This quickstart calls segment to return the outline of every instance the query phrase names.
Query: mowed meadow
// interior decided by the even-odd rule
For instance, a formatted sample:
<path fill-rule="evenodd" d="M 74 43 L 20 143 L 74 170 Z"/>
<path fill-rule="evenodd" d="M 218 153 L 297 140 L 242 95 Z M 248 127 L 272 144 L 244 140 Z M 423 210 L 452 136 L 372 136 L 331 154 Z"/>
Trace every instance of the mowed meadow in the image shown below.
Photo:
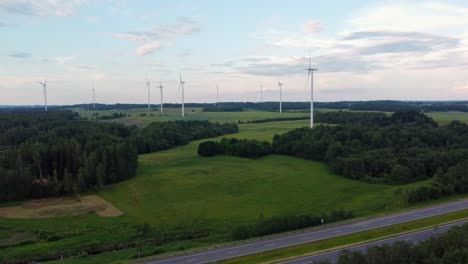
<path fill-rule="evenodd" d="M 285 156 L 273 155 L 258 159 L 250 159 L 227 156 L 208 157 L 198 157 L 197 148 L 200 141 L 196 141 L 184 146 L 166 151 L 139 156 L 138 176 L 131 180 L 113 185 L 99 194 L 104 198 L 129 215 L 141 221 L 156 225 L 175 223 L 179 221 L 206 221 L 214 226 L 230 226 L 257 219 L 261 214 L 265 217 L 286 214 L 306 213 L 315 214 L 324 213 L 339 208 L 354 210 L 360 215 L 378 212 L 388 206 L 392 198 L 395 187 L 366 184 L 334 175 L 324 164 Z M 308 121 L 287 121 L 256 124 L 240 124 L 240 133 L 231 136 L 238 138 L 251 138 L 263 140 L 271 140 L 274 133 L 282 133 L 294 128 L 306 126 Z"/>
<path fill-rule="evenodd" d="M 290 214 L 322 214 L 337 209 L 352 210 L 358 217 L 401 209 L 405 207 L 398 194 L 421 183 L 396 187 L 392 186 L 371 184 L 351 180 L 335 175 L 322 163 L 285 156 L 273 155 L 257 159 L 250 159 L 227 156 L 219 156 L 208 158 L 197 156 L 198 140 L 183 146 L 168 150 L 139 156 L 139 165 L 136 176 L 126 181 L 105 187 L 103 191 L 87 193 L 101 197 L 124 213 L 119 217 L 102 217 L 93 213 L 75 216 L 64 216 L 36 219 L 12 219 L 0 218 L 0 249 L 3 257 L 12 258 L 16 256 L 54 254 L 71 252 L 77 249 L 89 248 L 97 244 L 112 244 L 130 248 L 116 252 L 93 256 L 84 256 L 57 263 L 106 263 L 116 259 L 127 259 L 136 256 L 138 245 L 118 242 L 131 241 L 138 237 L 140 227 L 145 224 L 153 231 L 168 230 L 204 233 L 200 238 L 169 242 L 164 244 L 144 246 L 142 250 L 148 255 L 210 245 L 230 241 L 230 232 L 232 228 L 241 224 L 255 222 L 258 218 Z M 308 126 L 308 120 L 239 124 L 240 132 L 226 137 L 246 138 L 271 141 L 274 134 L 282 134 L 295 128 Z M 308 113 L 278 113 L 255 111 L 228 113 L 208 113 L 195 109 L 188 114 L 188 119 L 206 119 L 219 122 L 284 117 L 306 116 Z M 159 116 L 140 116 L 146 110 L 139 110 L 131 115 L 144 123 L 158 120 Z M 177 119 L 177 109 L 171 109 L 169 118 Z"/>

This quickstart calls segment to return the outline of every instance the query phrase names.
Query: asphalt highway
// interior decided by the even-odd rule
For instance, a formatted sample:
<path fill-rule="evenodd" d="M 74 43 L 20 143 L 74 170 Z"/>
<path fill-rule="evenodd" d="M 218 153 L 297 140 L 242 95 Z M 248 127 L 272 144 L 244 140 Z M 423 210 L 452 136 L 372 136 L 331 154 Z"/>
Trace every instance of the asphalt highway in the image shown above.
<path fill-rule="evenodd" d="M 322 240 L 326 239 L 360 232 L 398 224 L 462 210 L 468 209 L 468 199 L 458 201 L 399 213 L 365 220 L 350 224 L 320 229 L 321 230 L 305 230 L 301 232 L 289 235 L 242 244 L 211 249 L 186 254 L 182 254 L 170 257 L 143 261 L 138 263 L 151 264 L 198 264 L 209 263 L 221 260 L 248 255 L 271 250 Z"/>
<path fill-rule="evenodd" d="M 372 242 L 347 248 L 346 247 L 346 251 L 353 251 L 366 252 L 368 247 L 382 245 L 386 244 L 390 245 L 398 241 L 405 241 L 413 243 L 421 242 L 428 239 L 433 236 L 435 236 L 439 233 L 447 232 L 450 228 L 468 223 L 468 221 L 464 221 L 439 227 L 437 230 L 437 232 L 432 228 L 417 232 L 403 235 L 382 240 Z M 333 263 L 337 262 L 341 254 L 347 254 L 342 250 L 337 250 L 320 254 L 303 257 L 296 259 L 284 262 L 281 264 L 311 264 L 327 260 Z"/>

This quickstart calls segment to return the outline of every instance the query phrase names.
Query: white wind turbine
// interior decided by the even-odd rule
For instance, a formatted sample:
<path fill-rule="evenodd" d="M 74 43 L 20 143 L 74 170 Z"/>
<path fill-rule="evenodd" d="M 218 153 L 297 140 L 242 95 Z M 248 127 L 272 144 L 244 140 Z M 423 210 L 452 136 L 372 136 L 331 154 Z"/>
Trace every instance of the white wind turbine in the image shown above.
<path fill-rule="evenodd" d="M 96 110 L 96 106 L 95 93 L 94 82 L 93 84 L 93 89 L 90 91 L 92 91 L 93 99 L 93 109 Z"/>
<path fill-rule="evenodd" d="M 147 93 L 148 109 L 151 109 L 150 92 L 150 83 L 147 77 L 146 79 L 146 83 Z"/>
<path fill-rule="evenodd" d="M 306 70 L 308 71 L 307 81 L 308 81 L 310 77 L 311 82 L 310 85 L 311 89 L 310 96 L 310 127 L 313 128 L 314 122 L 314 105 L 313 107 L 314 99 L 314 93 L 313 95 L 314 89 L 314 82 L 313 84 L 314 78 L 314 72 L 318 70 L 319 69 L 313 68 L 311 66 L 311 52 L 309 49 L 309 66 Z"/>
<path fill-rule="evenodd" d="M 216 85 L 217 93 L 216 106 L 220 105 L 219 104 L 219 84 L 217 83 Z"/>
<path fill-rule="evenodd" d="M 261 83 L 260 86 L 260 102 L 263 102 L 263 98 L 264 90 L 263 83 Z"/>
<path fill-rule="evenodd" d="M 187 83 L 183 81 L 180 72 L 179 75 L 180 79 L 179 90 L 181 87 L 182 96 L 181 100 L 182 102 L 181 107 L 182 105 L 182 117 L 186 116 L 185 115 L 184 108 L 184 84 Z"/>
<path fill-rule="evenodd" d="M 283 83 L 279 82 L 278 83 L 278 84 L 280 92 L 280 101 L 279 112 L 282 113 L 282 89 Z"/>
<path fill-rule="evenodd" d="M 44 108 L 47 113 L 48 108 L 47 110 L 47 81 L 45 80 L 44 82 L 40 82 L 39 80 L 39 82 L 43 87 L 44 103 Z"/>
<path fill-rule="evenodd" d="M 156 87 L 160 89 L 160 111 L 162 114 L 163 110 L 163 87 L 161 82 L 160 80 L 159 86 Z"/>

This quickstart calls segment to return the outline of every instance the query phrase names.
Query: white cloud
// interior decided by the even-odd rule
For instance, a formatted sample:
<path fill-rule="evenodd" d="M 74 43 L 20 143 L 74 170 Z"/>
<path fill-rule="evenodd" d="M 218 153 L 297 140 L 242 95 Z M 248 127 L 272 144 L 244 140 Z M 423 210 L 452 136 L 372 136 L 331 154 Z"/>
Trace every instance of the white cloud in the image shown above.
<path fill-rule="evenodd" d="M 468 7 L 439 3 L 415 3 L 410 1 L 401 3 L 393 3 L 387 2 L 365 9 L 354 16 L 349 22 L 354 31 L 373 30 L 412 31 L 433 32 L 445 33 L 447 29 L 451 31 L 458 28 L 463 30 L 468 24 Z"/>
<path fill-rule="evenodd" d="M 76 56 L 74 55 L 70 55 L 68 56 L 59 56 L 55 58 L 54 59 L 55 62 L 59 64 L 63 64 L 62 65 L 67 63 L 72 60 L 76 58 Z"/>
<path fill-rule="evenodd" d="M 86 2 L 86 0 L 0 0 L 0 9 L 3 13 L 12 14 L 16 14 L 32 16 L 68 16 L 72 14 L 78 7 Z"/>
<path fill-rule="evenodd" d="M 154 41 L 149 43 L 148 43 L 141 46 L 136 50 L 136 54 L 139 56 L 144 56 L 152 53 L 161 48 L 161 43 L 158 41 Z"/>
<path fill-rule="evenodd" d="M 145 43 L 137 48 L 136 53 L 139 56 L 143 56 L 151 53 L 158 49 L 162 46 L 163 41 L 169 40 L 174 38 L 192 34 L 200 32 L 199 21 L 191 18 L 180 18 L 177 23 L 172 24 L 168 25 L 159 25 L 149 30 L 141 31 L 130 31 L 122 33 L 114 33 L 113 37 L 123 39 L 134 42 Z"/>
<path fill-rule="evenodd" d="M 128 41 L 139 42 L 150 41 L 151 39 L 145 35 L 140 33 L 132 32 L 129 32 L 125 33 L 115 33 L 111 35 L 116 38 L 128 40 Z"/>
<path fill-rule="evenodd" d="M 314 20 L 311 20 L 304 24 L 304 32 L 307 33 L 317 33 L 323 31 L 324 29 L 323 25 L 319 22 L 321 21 Z"/>

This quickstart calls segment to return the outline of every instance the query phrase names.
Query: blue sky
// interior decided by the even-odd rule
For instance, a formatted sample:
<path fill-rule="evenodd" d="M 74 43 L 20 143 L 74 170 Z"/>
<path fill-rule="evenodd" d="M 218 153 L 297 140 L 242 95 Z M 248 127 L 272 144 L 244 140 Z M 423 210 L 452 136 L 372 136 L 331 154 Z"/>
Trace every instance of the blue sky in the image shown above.
<path fill-rule="evenodd" d="M 216 82 L 220 85 L 221 101 L 258 101 L 260 82 L 265 86 L 265 100 L 279 100 L 277 81 L 284 82 L 283 99 L 293 101 L 302 101 L 307 99 L 306 77 L 309 49 L 311 49 L 313 66 L 319 68 L 316 77 L 316 100 L 323 101 L 394 99 L 407 100 L 468 100 L 468 1 L 304 1 L 300 0 L 280 1 L 215 1 L 201 0 L 197 1 L 39 0 L 0 0 L 0 104 L 41 104 L 43 91 L 37 81 L 48 80 L 49 101 L 52 105 L 90 102 L 93 84 L 96 89 L 97 101 L 104 103 L 146 103 L 145 82 L 147 76 L 155 84 L 160 81 L 165 85 L 166 102 L 179 102 L 178 71 L 186 82 L 186 100 L 193 102 L 213 102 L 216 97 Z M 153 87 L 153 101 L 158 102 L 158 91 Z"/>

